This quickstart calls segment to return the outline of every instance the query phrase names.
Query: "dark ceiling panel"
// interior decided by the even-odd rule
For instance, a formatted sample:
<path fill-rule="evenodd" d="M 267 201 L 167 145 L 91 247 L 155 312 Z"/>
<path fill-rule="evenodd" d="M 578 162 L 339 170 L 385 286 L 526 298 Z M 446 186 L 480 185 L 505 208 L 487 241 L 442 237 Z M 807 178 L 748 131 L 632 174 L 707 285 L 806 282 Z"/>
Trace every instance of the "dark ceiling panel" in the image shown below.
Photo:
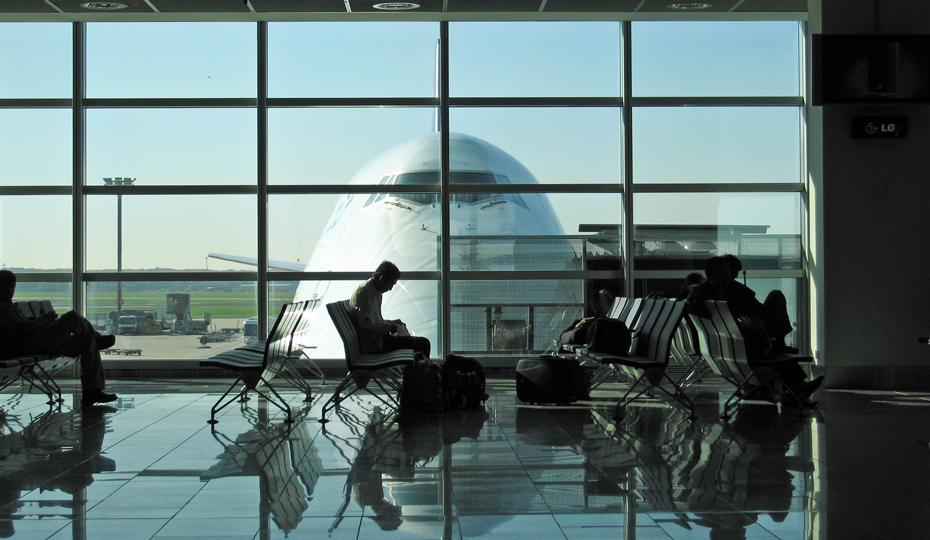
<path fill-rule="evenodd" d="M 56 10 L 41 0 L 5 0 L 0 2 L 0 13 L 56 13 Z"/>
<path fill-rule="evenodd" d="M 213 13 L 249 13 L 250 11 L 244 0 L 149 0 L 158 11 L 164 13 L 196 13 L 200 12 Z"/>
<path fill-rule="evenodd" d="M 548 13 L 569 12 L 603 12 L 607 13 L 616 12 L 632 12 L 635 7 L 639 5 L 640 0 L 548 0 L 545 5 L 544 12 Z"/>
<path fill-rule="evenodd" d="M 345 2 L 342 0 L 249 0 L 255 11 L 261 13 L 283 13 L 287 12 L 300 13 L 331 13 L 335 12 L 342 13 L 346 12 Z"/>
<path fill-rule="evenodd" d="M 104 13 L 117 15 L 121 13 L 151 13 L 154 11 L 142 0 L 121 0 L 94 2 L 100 4 L 123 4 L 127 7 L 116 10 L 111 10 L 89 9 L 81 7 L 81 4 L 87 3 L 92 0 L 49 0 L 63 12 L 70 13 L 89 13 L 100 14 Z"/>
<path fill-rule="evenodd" d="M 448 0 L 448 6 L 447 11 L 451 13 L 474 12 L 538 12 L 543 0 L 508 0 L 504 1 L 492 0 Z"/>
<path fill-rule="evenodd" d="M 705 0 L 702 2 L 693 2 L 678 0 L 646 0 L 641 8 L 637 11 L 641 13 L 688 13 L 729 12 L 738 2 L 738 0 Z M 703 9 L 679 9 L 669 8 L 668 6 L 674 4 L 696 4 L 701 3 L 710 5 L 710 7 Z"/>
<path fill-rule="evenodd" d="M 807 12 L 807 8 L 808 0 L 745 0 L 741 5 L 737 7 L 736 12 Z"/>

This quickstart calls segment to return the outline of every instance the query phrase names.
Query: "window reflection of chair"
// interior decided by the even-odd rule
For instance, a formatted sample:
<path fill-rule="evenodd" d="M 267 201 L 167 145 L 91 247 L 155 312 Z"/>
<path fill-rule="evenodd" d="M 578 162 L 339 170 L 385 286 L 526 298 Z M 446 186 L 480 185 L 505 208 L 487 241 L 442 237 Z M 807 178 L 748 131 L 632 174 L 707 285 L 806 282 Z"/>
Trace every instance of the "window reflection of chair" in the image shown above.
<path fill-rule="evenodd" d="M 334 408 L 338 408 L 342 401 L 362 389 L 393 410 L 398 407 L 398 399 L 402 378 L 402 367 L 414 363 L 414 351 L 410 349 L 403 349 L 381 353 L 365 353 L 361 352 L 357 331 L 353 322 L 348 300 L 327 304 L 328 312 L 344 344 L 346 364 L 349 372 L 324 405 L 320 417 L 320 422 L 326 422 L 326 414 Z M 381 392 L 372 391 L 369 387 L 369 383 L 374 383 Z"/>
<path fill-rule="evenodd" d="M 217 456 L 218 462 L 200 476 L 203 481 L 232 476 L 254 476 L 259 478 L 261 497 L 260 509 L 267 508 L 276 526 L 286 534 L 298 527 L 319 478 L 323 470 L 323 465 L 306 425 L 302 420 L 306 410 L 297 415 L 296 423 L 269 424 L 257 421 L 250 430 L 237 436 L 234 440 L 214 429 L 213 436 L 224 448 L 223 453 Z"/>
<path fill-rule="evenodd" d="M 756 522 L 758 513 L 769 513 L 775 521 L 783 519 L 798 496 L 794 472 L 807 473 L 814 468 L 809 456 L 786 456 L 787 452 L 809 421 L 788 413 L 780 413 L 775 406 L 743 403 L 732 424 L 689 421 L 684 410 L 646 407 L 632 408 L 622 422 L 615 422 L 599 413 L 593 413 L 594 422 L 586 426 L 581 448 L 586 458 L 619 484 L 636 491 L 636 511 L 673 514 L 682 528 L 706 527 L 712 529 L 711 538 L 745 538 L 747 526 Z"/>

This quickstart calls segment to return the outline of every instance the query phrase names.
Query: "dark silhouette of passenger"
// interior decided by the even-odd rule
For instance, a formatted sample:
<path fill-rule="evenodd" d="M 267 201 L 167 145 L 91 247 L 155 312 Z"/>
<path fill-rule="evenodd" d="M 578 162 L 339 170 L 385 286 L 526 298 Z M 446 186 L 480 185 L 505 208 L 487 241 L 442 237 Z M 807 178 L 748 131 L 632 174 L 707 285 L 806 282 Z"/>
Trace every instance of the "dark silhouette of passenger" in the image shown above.
<path fill-rule="evenodd" d="M 13 302 L 16 286 L 16 275 L 8 270 L 0 270 L 0 357 L 11 358 L 33 354 L 47 354 L 71 357 L 80 357 L 82 393 L 82 406 L 111 402 L 117 399 L 117 395 L 104 392 L 105 378 L 99 350 L 111 347 L 115 344 L 115 335 L 101 335 L 86 318 L 74 311 L 70 311 L 61 316 L 51 313 L 29 320 Z"/>
<path fill-rule="evenodd" d="M 787 303 L 782 291 L 771 291 L 764 304 L 758 301 L 754 291 L 734 278 L 742 267 L 738 259 L 733 255 L 712 257 L 706 262 L 705 269 L 707 280 L 693 288 L 688 298 L 688 312 L 701 316 L 708 316 L 704 301 L 709 300 L 726 301 L 732 314 L 736 318 L 745 339 L 750 365 L 774 353 L 797 353 L 797 349 L 786 347 L 784 338 L 792 329 L 787 312 Z M 819 387 L 823 380 L 823 376 L 805 383 L 806 374 L 797 362 L 774 365 L 774 370 L 791 391 L 806 399 Z"/>
<path fill-rule="evenodd" d="M 689 296 L 692 290 L 698 285 L 704 281 L 704 276 L 697 272 L 692 272 L 687 275 L 683 283 L 678 288 L 675 298 L 678 300 L 686 300 Z"/>
<path fill-rule="evenodd" d="M 349 303 L 353 309 L 354 322 L 359 334 L 361 352 L 376 353 L 404 349 L 412 349 L 429 357 L 431 348 L 429 340 L 425 337 L 411 336 L 401 319 L 385 320 L 381 315 L 382 294 L 390 291 L 399 279 L 401 274 L 397 266 L 388 261 L 382 261 L 371 277 L 359 286 L 353 294 Z"/>

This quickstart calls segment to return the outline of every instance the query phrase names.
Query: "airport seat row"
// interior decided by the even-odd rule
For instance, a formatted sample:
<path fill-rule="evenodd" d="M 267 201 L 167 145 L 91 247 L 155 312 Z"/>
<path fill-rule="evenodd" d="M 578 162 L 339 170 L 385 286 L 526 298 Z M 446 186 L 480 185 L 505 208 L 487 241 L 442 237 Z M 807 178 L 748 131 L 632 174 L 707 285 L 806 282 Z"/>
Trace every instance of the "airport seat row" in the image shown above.
<path fill-rule="evenodd" d="M 793 392 L 781 379 L 774 369 L 781 365 L 793 363 L 808 363 L 814 360 L 811 356 L 783 353 L 773 354 L 763 359 L 749 361 L 745 340 L 727 303 L 723 301 L 709 300 L 705 302 L 710 317 L 701 317 L 693 314 L 689 315 L 697 334 L 703 358 L 713 372 L 734 385 L 735 389 L 724 405 L 723 418 L 727 419 L 741 402 L 760 388 L 774 391 L 779 401 L 796 406 L 804 405 L 804 399 Z"/>
<path fill-rule="evenodd" d="M 63 402 L 61 387 L 54 380 L 53 375 L 60 370 L 74 362 L 75 358 L 44 354 L 33 354 L 0 360 L 0 391 L 18 382 L 24 382 L 29 383 L 29 391 L 37 387 L 48 396 L 50 404 Z M 55 313 L 50 300 L 16 301 L 16 305 L 27 318 L 33 319 L 48 313 Z"/>
<path fill-rule="evenodd" d="M 619 355 L 593 351 L 584 347 L 573 348 L 572 352 L 582 361 L 592 360 L 600 365 L 593 378 L 599 384 L 613 375 L 621 371 L 635 380 L 615 406 L 615 418 L 622 418 L 626 406 L 645 394 L 659 390 L 687 408 L 694 417 L 694 406 L 677 382 L 669 376 L 667 370 L 673 339 L 684 316 L 685 301 L 659 299 L 644 299 L 639 302 L 639 311 L 632 319 L 628 310 L 626 321 L 632 321 L 630 328 L 632 338 L 629 352 Z M 615 305 L 614 314 L 621 316 L 626 308 Z M 671 392 L 661 385 L 665 381 L 672 387 Z"/>
<path fill-rule="evenodd" d="M 281 377 L 304 393 L 306 402 L 311 400 L 311 387 L 300 373 L 298 363 L 304 343 L 308 342 L 311 305 L 313 301 L 308 300 L 283 305 L 266 341 L 253 343 L 215 356 L 200 362 L 201 367 L 215 367 L 237 372 L 237 378 L 211 408 L 210 424 L 216 424 L 216 414 L 235 401 L 243 402 L 248 400 L 248 393 L 253 391 L 263 397 L 287 415 L 286 422 L 292 422 L 291 409 L 287 402 L 274 388 L 271 381 L 276 377 Z M 266 391 L 261 390 L 259 386 L 264 386 Z M 238 391 L 233 393 L 238 386 Z"/>

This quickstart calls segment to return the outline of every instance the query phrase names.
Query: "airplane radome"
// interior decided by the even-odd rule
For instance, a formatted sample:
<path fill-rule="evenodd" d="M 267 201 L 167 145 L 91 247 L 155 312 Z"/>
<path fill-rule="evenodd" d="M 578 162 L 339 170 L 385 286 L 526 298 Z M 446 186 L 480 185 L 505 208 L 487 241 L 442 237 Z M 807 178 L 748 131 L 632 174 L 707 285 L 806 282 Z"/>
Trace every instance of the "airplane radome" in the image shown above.
<path fill-rule="evenodd" d="M 439 270 L 440 262 L 441 206 L 438 194 L 420 193 L 378 193 L 341 195 L 305 269 L 309 272 L 373 271 L 382 260 L 391 260 L 404 272 Z M 453 193 L 450 200 L 451 270 L 519 271 L 524 270 L 563 270 L 569 268 L 576 256 L 567 242 L 553 239 L 514 241 L 513 237 L 564 235 L 563 229 L 545 194 Z M 452 305 L 468 304 L 452 313 L 453 336 L 452 351 L 487 350 L 488 310 L 500 304 L 546 304 L 550 306 L 535 315 L 537 341 L 554 337 L 541 335 L 559 304 L 577 305 L 581 291 L 569 291 L 557 280 L 515 281 L 457 281 L 452 284 Z M 440 158 L 440 133 L 432 133 L 392 148 L 359 169 L 350 184 L 419 185 L 439 184 Z M 500 148 L 472 136 L 450 132 L 450 184 L 535 184 L 539 183 L 526 167 Z M 384 296 L 382 312 L 386 318 L 403 320 L 414 334 L 429 338 L 438 357 L 439 282 L 405 280 L 403 274 L 398 285 Z M 325 310 L 325 304 L 350 298 L 359 281 L 301 281 L 294 300 L 315 299 L 310 348 L 304 351 L 313 358 L 343 358 L 343 345 Z M 528 308 L 516 308 L 504 318 L 527 318 Z"/>

